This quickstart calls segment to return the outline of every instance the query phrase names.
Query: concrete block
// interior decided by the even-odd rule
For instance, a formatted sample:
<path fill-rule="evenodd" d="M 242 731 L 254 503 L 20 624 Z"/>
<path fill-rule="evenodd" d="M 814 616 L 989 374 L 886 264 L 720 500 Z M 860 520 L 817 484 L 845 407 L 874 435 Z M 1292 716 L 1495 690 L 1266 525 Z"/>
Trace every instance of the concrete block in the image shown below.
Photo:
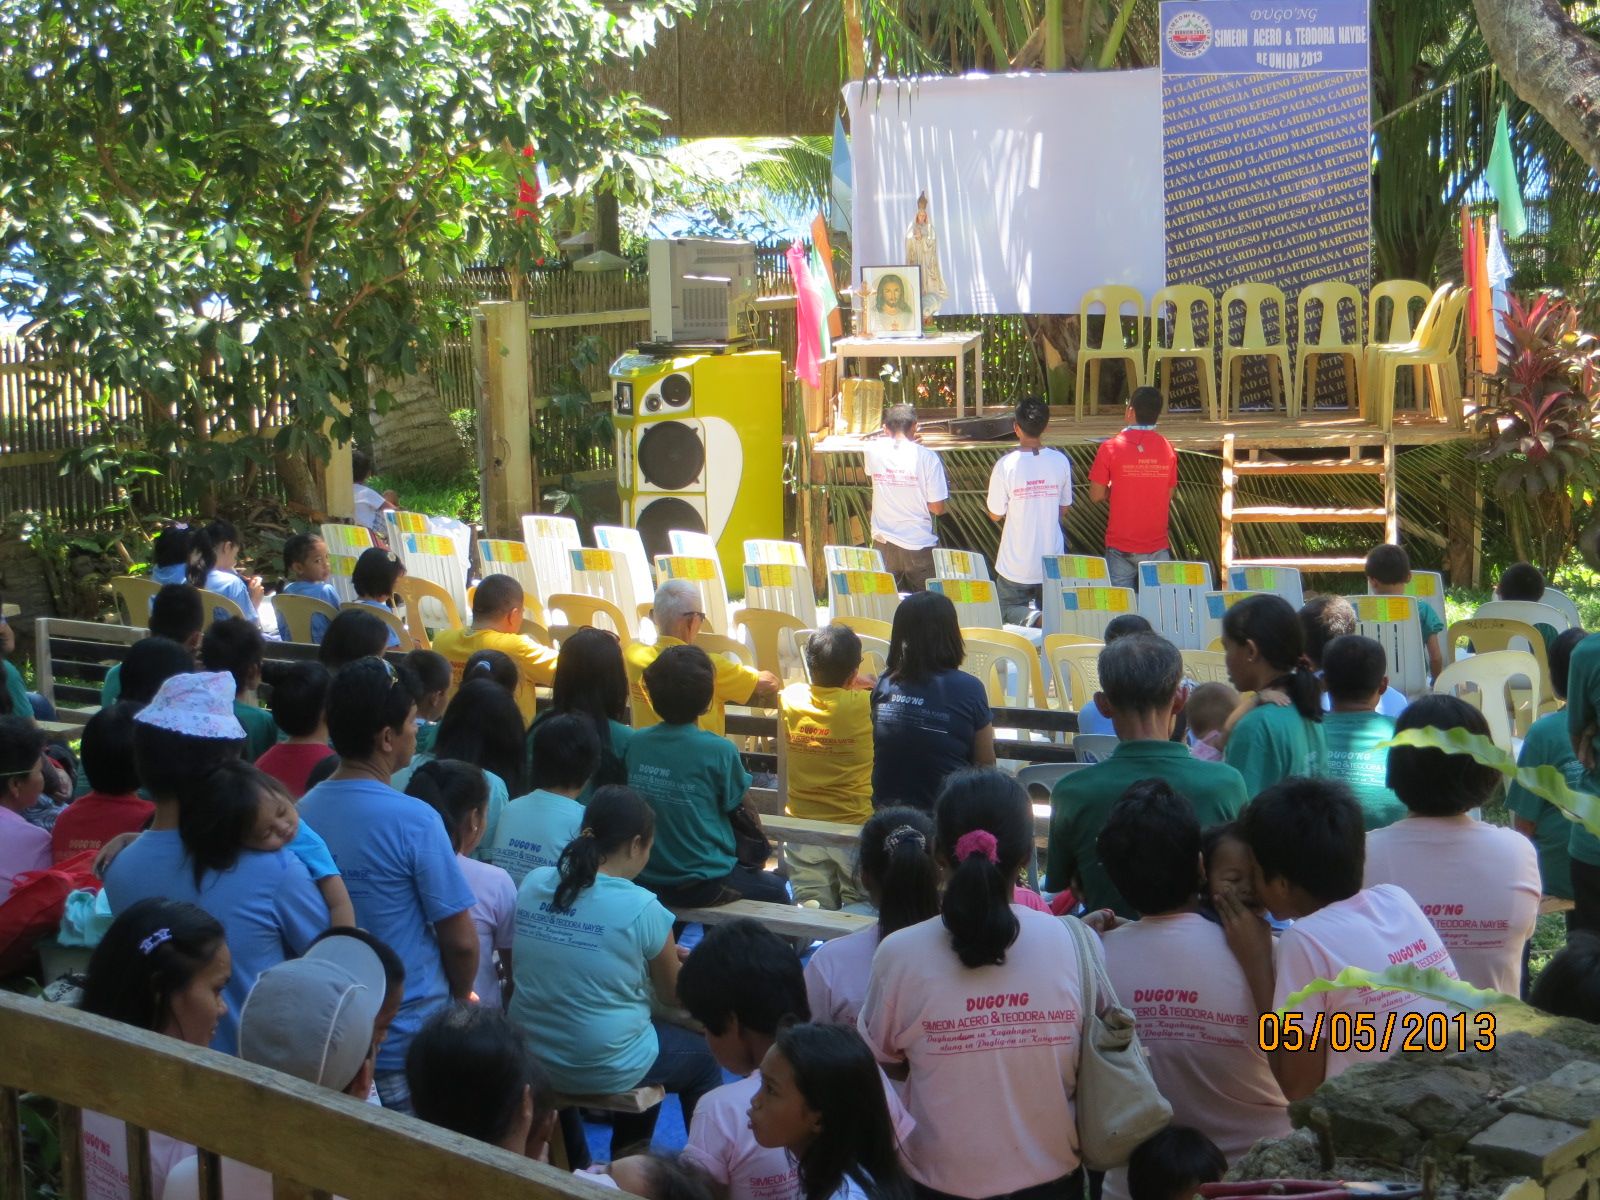
<path fill-rule="evenodd" d="M 1468 1152 L 1485 1163 L 1509 1172 L 1516 1172 L 1537 1180 L 1547 1179 L 1579 1163 L 1585 1155 L 1600 1146 L 1600 1131 L 1578 1128 L 1563 1122 L 1521 1113 L 1513 1113 L 1505 1116 L 1472 1139 L 1467 1146 Z"/>

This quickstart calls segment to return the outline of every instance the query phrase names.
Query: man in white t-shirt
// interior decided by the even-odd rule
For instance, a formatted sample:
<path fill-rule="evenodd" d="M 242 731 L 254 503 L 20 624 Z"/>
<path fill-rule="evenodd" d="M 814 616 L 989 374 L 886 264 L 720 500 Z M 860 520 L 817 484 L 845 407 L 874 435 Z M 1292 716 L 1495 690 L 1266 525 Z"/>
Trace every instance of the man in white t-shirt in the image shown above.
<path fill-rule="evenodd" d="M 1013 427 L 1020 446 L 994 464 L 986 502 L 992 520 L 1004 523 L 996 564 L 997 586 L 1003 619 L 1009 624 L 1036 625 L 1040 622 L 1044 557 L 1064 553 L 1064 539 L 1061 524 L 1072 501 L 1072 475 L 1070 462 L 1062 452 L 1043 446 L 1041 439 L 1049 420 L 1049 408 L 1041 397 L 1025 397 L 1017 406 Z"/>
<path fill-rule="evenodd" d="M 1362 889 L 1366 838 L 1360 807 L 1346 785 L 1327 779 L 1292 778 L 1263 790 L 1240 815 L 1236 831 L 1254 855 L 1254 895 L 1275 917 L 1294 921 L 1273 947 L 1269 926 L 1230 892 L 1212 897 L 1261 1015 L 1263 1040 L 1278 1047 L 1269 1054 L 1273 1071 L 1288 1101 L 1299 1100 L 1358 1062 L 1382 1060 L 1401 1050 L 1410 1034 L 1420 1046 L 1429 1015 L 1456 1013 L 1454 1006 L 1410 992 L 1361 986 L 1310 995 L 1290 1006 L 1288 999 L 1317 980 L 1333 980 L 1349 966 L 1380 974 L 1397 965 L 1439 970 L 1452 979 L 1460 978 L 1448 949 L 1415 901 L 1392 883 Z M 1469 1049 L 1476 1032 L 1468 1013 L 1466 1040 Z"/>
<path fill-rule="evenodd" d="M 932 549 L 937 541 L 933 518 L 944 513 L 949 491 L 944 468 L 938 456 L 916 442 L 917 418 L 914 406 L 903 404 L 892 407 L 883 417 L 886 436 L 868 441 L 864 455 L 866 472 L 872 483 L 871 533 L 874 546 L 882 553 L 888 570 L 895 576 L 897 588 L 903 592 L 922 591 L 934 572 Z"/>

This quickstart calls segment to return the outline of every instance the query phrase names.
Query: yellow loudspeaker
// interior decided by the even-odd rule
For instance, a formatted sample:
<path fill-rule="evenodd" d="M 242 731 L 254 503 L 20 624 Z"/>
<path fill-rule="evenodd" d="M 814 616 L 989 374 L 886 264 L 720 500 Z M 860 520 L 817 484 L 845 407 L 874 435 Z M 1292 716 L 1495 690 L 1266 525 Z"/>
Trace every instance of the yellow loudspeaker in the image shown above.
<path fill-rule="evenodd" d="M 622 522 L 639 530 L 648 556 L 671 553 L 667 534 L 674 529 L 708 534 L 715 540 L 730 593 L 740 595 L 745 540 L 783 538 L 782 441 L 782 362 L 775 350 L 665 357 L 628 353 L 610 367 Z"/>

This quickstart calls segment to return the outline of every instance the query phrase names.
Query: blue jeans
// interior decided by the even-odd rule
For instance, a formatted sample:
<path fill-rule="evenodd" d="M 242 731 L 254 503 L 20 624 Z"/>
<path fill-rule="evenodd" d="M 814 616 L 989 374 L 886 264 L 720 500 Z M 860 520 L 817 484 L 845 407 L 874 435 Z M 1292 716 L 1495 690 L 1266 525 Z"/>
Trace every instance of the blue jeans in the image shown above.
<path fill-rule="evenodd" d="M 375 1072 L 374 1082 L 382 1107 L 414 1116 L 414 1110 L 406 1074 L 403 1068 L 394 1070 L 380 1070 Z"/>
<path fill-rule="evenodd" d="M 1108 569 L 1110 586 L 1136 589 L 1137 583 L 1138 563 L 1145 561 L 1172 561 L 1171 551 L 1166 549 L 1142 553 L 1121 551 L 1107 546 L 1105 553 Z"/>
<path fill-rule="evenodd" d="M 1022 584 L 1010 580 L 996 573 L 996 590 L 1003 623 L 1028 627 L 1038 619 L 1032 614 L 1041 608 L 1042 600 L 1042 584 Z"/>
<path fill-rule="evenodd" d="M 709 1091 L 721 1085 L 722 1074 L 702 1035 L 668 1022 L 653 1020 L 659 1046 L 657 1058 L 636 1086 L 657 1085 L 678 1096 L 687 1130 L 699 1100 Z M 649 1142 L 659 1115 L 659 1104 L 644 1114 L 618 1113 L 613 1115 L 611 1149 L 613 1160 L 631 1147 Z"/>

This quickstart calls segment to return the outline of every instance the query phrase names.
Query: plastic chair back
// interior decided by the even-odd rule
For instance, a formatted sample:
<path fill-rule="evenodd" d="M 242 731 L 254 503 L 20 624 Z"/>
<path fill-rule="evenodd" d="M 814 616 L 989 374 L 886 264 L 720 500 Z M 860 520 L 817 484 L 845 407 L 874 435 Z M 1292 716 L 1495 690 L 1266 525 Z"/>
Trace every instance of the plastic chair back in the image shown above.
<path fill-rule="evenodd" d="M 406 563 L 408 570 L 412 569 L 406 558 L 407 551 L 404 534 L 433 535 L 446 539 L 451 546 L 462 588 L 470 568 L 471 529 L 456 519 L 404 510 L 385 510 L 382 515 L 390 529 L 390 546 Z"/>
<path fill-rule="evenodd" d="M 1558 608 L 1541 602 L 1496 600 L 1483 603 L 1473 615 L 1477 618 L 1493 618 L 1524 622 L 1529 625 L 1547 624 L 1560 632 L 1570 627 L 1565 614 Z"/>
<path fill-rule="evenodd" d="M 1045 657 L 1050 667 L 1058 698 L 1068 710 L 1080 712 L 1090 703 L 1095 692 L 1099 690 L 1098 657 L 1104 646 L 1097 644 L 1086 644 L 1071 642 L 1059 637 L 1046 638 L 1044 646 Z"/>
<path fill-rule="evenodd" d="M 1431 607 L 1442 623 L 1449 622 L 1445 607 L 1445 592 L 1442 574 L 1438 572 L 1424 571 L 1413 571 L 1411 580 L 1404 586 L 1404 594 L 1415 598 Z"/>
<path fill-rule="evenodd" d="M 1108 564 L 1104 558 L 1082 555 L 1063 554 L 1044 557 L 1042 561 L 1043 571 L 1043 586 L 1041 596 L 1041 622 L 1045 636 L 1066 631 L 1062 625 L 1063 611 L 1060 590 L 1069 587 L 1098 587 L 1109 586 Z"/>
<path fill-rule="evenodd" d="M 1225 655 L 1219 652 L 1207 650 L 1182 650 L 1181 654 L 1185 677 L 1198 684 L 1212 682 L 1231 683 L 1226 667 Z"/>
<path fill-rule="evenodd" d="M 1568 623 L 1567 628 L 1578 628 L 1583 627 L 1581 617 L 1574 601 L 1563 592 L 1557 589 L 1547 586 L 1540 602 L 1557 610 L 1567 617 Z"/>
<path fill-rule="evenodd" d="M 1055 629 L 1046 631 L 1046 638 L 1059 634 L 1070 634 L 1103 642 L 1106 626 L 1119 615 L 1137 612 L 1137 594 L 1131 589 L 1106 586 L 1053 588 L 1046 583 L 1046 595 L 1055 600 L 1058 613 Z"/>
<path fill-rule="evenodd" d="M 1375 639 L 1383 646 L 1387 659 L 1390 685 L 1412 699 L 1428 691 L 1428 665 L 1417 609 L 1419 601 L 1412 597 L 1363 595 L 1348 597 L 1357 614 L 1357 634 Z"/>
<path fill-rule="evenodd" d="M 833 622 L 844 625 L 856 632 L 859 636 L 876 638 L 886 643 L 892 639 L 892 621 L 888 621 L 846 614 L 833 617 Z"/>
<path fill-rule="evenodd" d="M 411 635 L 398 615 L 388 608 L 359 601 L 353 601 L 340 604 L 340 611 L 351 610 L 365 612 L 378 619 L 388 627 L 399 640 L 398 650 L 407 651 L 416 647 Z"/>
<path fill-rule="evenodd" d="M 701 598 L 702 611 L 706 613 L 706 624 L 710 632 L 725 634 L 730 632 L 729 605 L 720 565 L 715 559 L 676 555 L 660 555 L 654 561 L 657 578 L 663 583 L 669 580 L 683 580 L 693 585 Z"/>
<path fill-rule="evenodd" d="M 534 565 L 533 558 L 526 543 L 518 540 L 480 538 L 475 545 L 480 578 L 499 573 L 516 579 L 523 589 L 525 614 L 537 622 L 544 621 L 544 610 L 540 596 L 541 586 Z"/>
<path fill-rule="evenodd" d="M 1080 762 L 1088 764 L 1103 762 L 1111 756 L 1116 750 L 1119 740 L 1115 735 L 1105 734 L 1080 734 L 1075 736 L 1072 744 Z"/>
<path fill-rule="evenodd" d="M 1304 287 L 1297 296 L 1297 340 L 1303 352 L 1359 351 L 1363 345 L 1363 305 L 1359 289 L 1347 283 L 1332 281 L 1320 281 Z M 1316 331 L 1313 339 L 1308 333 L 1314 326 Z"/>
<path fill-rule="evenodd" d="M 984 683 L 992 706 L 1043 709 L 1049 707 L 1039 652 L 1027 638 L 995 628 L 962 628 L 961 633 L 966 654 L 961 669 Z"/>
<path fill-rule="evenodd" d="M 1031 764 L 1017 768 L 1014 775 L 1017 780 L 1032 796 L 1041 791 L 1047 796 L 1052 792 L 1055 785 L 1061 778 L 1084 769 L 1090 764 L 1083 762 L 1052 762 Z"/>
<path fill-rule="evenodd" d="M 148 629 L 150 608 L 162 585 L 149 577 L 117 576 L 109 581 L 115 598 L 124 614 L 124 623 L 135 629 Z"/>
<path fill-rule="evenodd" d="M 1210 591 L 1204 595 L 1204 619 L 1200 646 L 1208 646 L 1222 637 L 1222 623 L 1227 611 L 1240 601 L 1250 596 L 1265 594 L 1258 592 L 1241 590 Z"/>
<path fill-rule="evenodd" d="M 963 580 L 991 580 L 989 566 L 983 555 L 974 552 L 936 547 L 933 551 L 935 576 L 940 579 Z"/>
<path fill-rule="evenodd" d="M 402 532 L 398 539 L 399 553 L 405 564 L 408 575 L 435 584 L 454 604 L 456 625 L 460 623 L 460 612 L 466 609 L 465 589 L 466 571 L 454 539 L 441 534 Z M 450 627 L 451 617 L 441 602 L 430 594 L 421 597 L 421 620 L 430 628 Z"/>
<path fill-rule="evenodd" d="M 830 613 L 834 620 L 847 616 L 859 616 L 891 624 L 900 600 L 892 574 L 882 570 L 829 570 Z"/>
<path fill-rule="evenodd" d="M 935 579 L 928 580 L 927 590 L 946 596 L 955 606 L 958 624 L 964 628 L 1000 629 L 1004 624 L 996 588 L 992 581 L 967 579 Z"/>
<path fill-rule="evenodd" d="M 679 530 L 673 530 L 668 533 L 671 556 L 703 560 L 714 565 L 716 582 L 725 603 L 730 593 L 722 567 L 720 553 L 714 539 L 705 533 Z M 725 624 L 718 629 L 726 629 Z"/>
<path fill-rule="evenodd" d="M 818 619 L 818 610 L 809 573 L 803 564 L 772 562 L 762 563 L 748 562 L 743 565 L 744 601 L 747 606 L 770 609 L 788 613 L 801 619 L 809 626 Z"/>
<path fill-rule="evenodd" d="M 316 644 L 312 633 L 314 616 L 321 616 L 330 621 L 337 616 L 337 608 L 313 597 L 279 593 L 272 598 L 273 609 L 288 628 L 291 642 L 302 644 Z"/>
<path fill-rule="evenodd" d="M 1228 590 L 1274 594 L 1282 597 L 1297 610 L 1304 604 L 1303 581 L 1299 568 L 1239 566 L 1229 568 L 1227 585 Z"/>
<path fill-rule="evenodd" d="M 703 632 L 696 635 L 695 644 L 709 655 L 727 658 L 741 665 L 755 668 L 755 659 L 751 648 L 735 638 L 719 634 Z"/>
<path fill-rule="evenodd" d="M 1374 344 L 1403 344 L 1411 340 L 1421 314 L 1428 304 L 1431 294 L 1428 286 L 1415 280 L 1395 279 L 1378 282 L 1370 289 L 1368 300 L 1367 326 L 1369 340 Z"/>
<path fill-rule="evenodd" d="M 375 544 L 370 531 L 364 527 L 346 524 L 331 523 L 321 525 L 319 533 L 328 547 L 331 573 L 330 581 L 342 603 L 354 602 L 356 597 L 351 579 L 355 563 L 362 553 Z"/>
<path fill-rule="evenodd" d="M 560 615 L 564 621 L 549 626 L 549 633 L 559 641 L 573 629 L 587 626 L 613 631 L 626 642 L 632 637 L 624 610 L 611 600 L 597 595 L 574 593 L 551 593 L 547 598 L 550 616 Z"/>
<path fill-rule="evenodd" d="M 641 534 L 634 528 L 596 525 L 593 530 L 596 546 L 617 553 L 619 567 L 629 577 L 632 593 L 642 604 L 652 600 L 656 585 Z"/>
<path fill-rule="evenodd" d="M 1143 296 L 1133 286 L 1107 285 L 1091 289 L 1082 295 L 1079 312 L 1082 350 L 1096 355 L 1114 351 L 1116 357 L 1123 357 L 1130 351 L 1143 352 L 1143 319 L 1145 308 Z M 1100 339 L 1096 342 L 1090 335 L 1090 317 L 1103 314 L 1104 320 Z M 1125 322 L 1130 316 L 1134 324 L 1134 333 L 1130 336 Z"/>
<path fill-rule="evenodd" d="M 209 629 L 215 620 L 228 618 L 245 619 L 246 615 L 243 609 L 232 599 L 222 594 L 206 589 L 200 589 L 200 594 L 204 607 L 204 629 Z"/>
<path fill-rule="evenodd" d="M 1241 283 L 1227 289 L 1222 296 L 1219 315 L 1222 343 L 1225 348 L 1255 350 L 1287 347 L 1287 325 L 1288 309 L 1283 292 L 1274 285 L 1262 283 Z M 1268 335 L 1268 311 L 1276 307 L 1277 335 Z M 1236 326 L 1234 320 L 1234 305 L 1243 306 L 1242 322 Z"/>
<path fill-rule="evenodd" d="M 1206 593 L 1213 590 L 1210 565 L 1202 562 L 1170 561 L 1145 561 L 1138 565 L 1138 610 L 1151 624 L 1154 629 L 1180 649 L 1203 649 L 1210 640 L 1203 635 Z"/>
<path fill-rule="evenodd" d="M 1471 642 L 1474 655 L 1499 651 L 1518 651 L 1531 654 L 1539 663 L 1544 683 L 1529 714 L 1530 719 L 1561 706 L 1553 692 L 1545 641 L 1538 631 L 1527 622 L 1501 618 L 1480 618 L 1474 617 L 1455 622 L 1445 632 L 1444 656 L 1447 664 L 1463 659 L 1460 647 L 1462 642 Z M 1532 686 L 1530 679 L 1521 686 Z"/>
<path fill-rule="evenodd" d="M 535 596 L 541 608 L 548 611 L 548 595 L 552 593 L 582 591 L 573 581 L 570 551 L 582 547 L 581 536 L 574 518 L 545 514 L 529 514 L 522 517 L 523 540 L 531 559 L 536 587 Z"/>
<path fill-rule="evenodd" d="M 1152 296 L 1150 304 L 1150 347 L 1152 351 L 1213 353 L 1217 342 L 1216 299 L 1209 289 L 1196 285 L 1171 285 L 1157 290 Z"/>
<path fill-rule="evenodd" d="M 1512 753 L 1515 728 L 1515 702 L 1509 691 L 1518 681 L 1532 679 L 1537 690 L 1542 690 L 1544 676 L 1534 655 L 1523 651 L 1501 650 L 1477 654 L 1447 666 L 1434 684 L 1434 693 L 1455 694 L 1462 690 L 1477 690 L 1477 702 L 1488 723 L 1491 737 L 1500 748 Z"/>
<path fill-rule="evenodd" d="M 736 623 L 752 650 L 757 670 L 770 672 L 781 679 L 803 677 L 805 672 L 796 655 L 794 637 L 795 632 L 811 629 L 811 625 L 801 617 L 783 610 L 747 606 L 735 612 Z"/>
<path fill-rule="evenodd" d="M 638 612 L 641 600 L 634 591 L 631 573 L 626 570 L 618 553 L 608 549 L 579 547 L 568 550 L 568 573 L 572 592 L 606 600 L 623 616 L 622 623 L 616 626 L 616 631 L 626 638 L 637 638 L 639 627 Z M 548 593 L 544 602 L 547 615 L 556 606 Z"/>
<path fill-rule="evenodd" d="M 431 648 L 430 630 L 457 629 L 463 625 L 460 609 L 449 592 L 431 581 L 416 575 L 407 575 L 396 581 L 394 594 L 405 603 L 405 626 L 419 648 Z"/>
<path fill-rule="evenodd" d="M 825 545 L 824 550 L 825 566 L 829 571 L 844 570 L 886 571 L 886 567 L 882 553 L 874 547 L 865 547 L 834 545 Z"/>
<path fill-rule="evenodd" d="M 887 639 L 861 633 L 860 638 L 863 656 L 859 672 L 881 676 L 887 668 L 889 644 Z M 795 651 L 802 665 L 806 680 L 810 681 L 809 670 L 805 666 L 805 647 L 816 630 L 802 630 L 794 632 L 794 641 Z"/>
<path fill-rule="evenodd" d="M 744 553 L 745 561 L 760 564 L 779 563 L 804 567 L 808 566 L 803 546 L 797 542 L 769 539 L 746 539 L 744 543 Z"/>

